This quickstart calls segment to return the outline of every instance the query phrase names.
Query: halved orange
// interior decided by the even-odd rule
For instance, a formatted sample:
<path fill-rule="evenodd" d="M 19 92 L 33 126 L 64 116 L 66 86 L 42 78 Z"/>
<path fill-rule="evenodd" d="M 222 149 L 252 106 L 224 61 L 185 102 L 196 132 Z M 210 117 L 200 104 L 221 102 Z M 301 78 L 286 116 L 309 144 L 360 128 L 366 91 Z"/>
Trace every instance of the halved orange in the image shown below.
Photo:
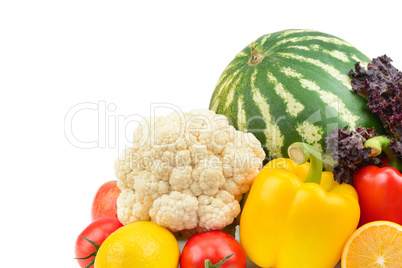
<path fill-rule="evenodd" d="M 365 267 L 392 268 L 402 268 L 402 226 L 393 222 L 385 221 L 374 221 L 366 224 L 362 226 L 353 233 L 346 243 L 342 255 L 341 264 L 342 268 L 361 268 Z"/>

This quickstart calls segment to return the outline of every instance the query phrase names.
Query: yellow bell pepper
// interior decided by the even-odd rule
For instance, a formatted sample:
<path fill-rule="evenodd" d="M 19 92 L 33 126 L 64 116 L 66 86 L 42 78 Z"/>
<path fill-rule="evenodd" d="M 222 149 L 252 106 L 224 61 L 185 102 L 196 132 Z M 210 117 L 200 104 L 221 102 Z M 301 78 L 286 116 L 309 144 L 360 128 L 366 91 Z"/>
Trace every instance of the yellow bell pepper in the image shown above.
<path fill-rule="evenodd" d="M 347 239 L 355 230 L 359 222 L 360 212 L 357 193 L 351 185 L 345 184 L 339 184 L 334 180 L 331 172 L 322 172 L 322 166 L 321 155 L 310 146 L 303 143 L 297 143 L 290 146 L 288 152 L 292 159 L 275 159 L 267 164 L 255 179 L 244 206 L 240 220 L 240 242 L 244 249 L 248 258 L 260 267 L 295 268 L 333 268 L 340 259 L 343 247 Z M 306 162 L 310 157 L 310 163 Z"/>

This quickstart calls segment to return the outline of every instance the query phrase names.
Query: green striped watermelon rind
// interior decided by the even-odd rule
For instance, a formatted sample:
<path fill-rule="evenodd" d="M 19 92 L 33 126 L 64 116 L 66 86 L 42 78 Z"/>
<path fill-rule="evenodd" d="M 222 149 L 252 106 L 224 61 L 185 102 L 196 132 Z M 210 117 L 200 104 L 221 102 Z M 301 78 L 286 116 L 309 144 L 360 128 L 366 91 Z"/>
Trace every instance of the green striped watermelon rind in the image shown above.
<path fill-rule="evenodd" d="M 352 92 L 348 73 L 357 61 L 366 66 L 370 59 L 349 43 L 332 35 L 312 30 L 291 29 L 262 36 L 239 52 L 226 68 L 220 77 L 211 98 L 210 109 L 226 116 L 236 129 L 253 133 L 261 142 L 267 154 L 268 160 L 279 157 L 287 157 L 287 147 L 292 143 L 298 141 L 308 142 L 326 155 L 324 138 L 335 129 L 348 125 L 352 129 L 361 125 L 365 127 L 373 127 L 380 133 L 385 133 L 380 119 L 369 112 L 364 98 Z M 333 163 L 331 158 L 327 156 L 329 163 Z"/>

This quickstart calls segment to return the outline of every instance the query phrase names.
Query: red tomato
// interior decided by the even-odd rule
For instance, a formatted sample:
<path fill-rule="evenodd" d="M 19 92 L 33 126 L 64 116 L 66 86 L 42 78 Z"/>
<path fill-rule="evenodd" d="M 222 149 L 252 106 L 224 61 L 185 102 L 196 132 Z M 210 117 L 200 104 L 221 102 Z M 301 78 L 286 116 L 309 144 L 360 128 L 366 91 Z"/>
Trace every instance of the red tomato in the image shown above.
<path fill-rule="evenodd" d="M 91 220 L 95 220 L 102 217 L 117 217 L 117 199 L 121 191 L 117 186 L 117 181 L 110 181 L 105 183 L 100 187 L 95 195 L 92 205 L 91 214 Z"/>
<path fill-rule="evenodd" d="M 96 256 L 97 250 L 107 237 L 116 230 L 123 226 L 117 218 L 113 217 L 104 217 L 94 221 L 85 228 L 80 234 L 77 238 L 75 245 L 75 255 L 77 260 L 81 268 L 87 267 L 88 268 L 93 267 L 94 257 L 93 255 L 89 258 L 85 259 L 78 259 L 81 258 L 85 258 L 94 253 Z M 97 245 L 94 245 L 90 242 L 83 238 L 85 237 Z"/>
<path fill-rule="evenodd" d="M 180 268 L 205 268 L 205 259 L 209 259 L 214 265 L 229 255 L 234 253 L 225 263 L 220 266 L 222 268 L 246 268 L 246 256 L 240 244 L 233 237 L 226 233 L 221 231 L 210 231 L 197 234 L 190 238 L 184 246 L 180 259 Z"/>

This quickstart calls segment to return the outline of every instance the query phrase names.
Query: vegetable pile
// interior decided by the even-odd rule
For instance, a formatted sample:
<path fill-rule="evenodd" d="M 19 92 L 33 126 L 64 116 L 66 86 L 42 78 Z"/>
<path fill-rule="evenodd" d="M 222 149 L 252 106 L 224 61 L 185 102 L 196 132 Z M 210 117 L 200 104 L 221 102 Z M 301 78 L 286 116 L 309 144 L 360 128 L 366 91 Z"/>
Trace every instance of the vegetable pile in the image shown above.
<path fill-rule="evenodd" d="M 75 249 L 77 262 L 84 268 L 129 267 L 155 267 L 162 263 L 169 267 L 246 267 L 249 260 L 261 267 L 333 267 L 341 260 L 342 268 L 375 266 L 384 262 L 392 267 L 400 267 L 402 257 L 402 73 L 391 64 L 392 60 L 386 55 L 371 60 L 347 42 L 331 35 L 309 30 L 286 30 L 261 37 L 240 52 L 223 72 L 211 99 L 210 110 L 202 109 L 181 113 L 175 112 L 165 117 L 150 117 L 141 122 L 133 134 L 133 146 L 124 150 L 114 164 L 117 181 L 106 182 L 97 190 L 91 209 L 92 221 L 77 238 Z M 188 239 L 180 253 L 178 242 L 179 238 Z M 239 224 L 239 237 L 234 237 Z"/>

